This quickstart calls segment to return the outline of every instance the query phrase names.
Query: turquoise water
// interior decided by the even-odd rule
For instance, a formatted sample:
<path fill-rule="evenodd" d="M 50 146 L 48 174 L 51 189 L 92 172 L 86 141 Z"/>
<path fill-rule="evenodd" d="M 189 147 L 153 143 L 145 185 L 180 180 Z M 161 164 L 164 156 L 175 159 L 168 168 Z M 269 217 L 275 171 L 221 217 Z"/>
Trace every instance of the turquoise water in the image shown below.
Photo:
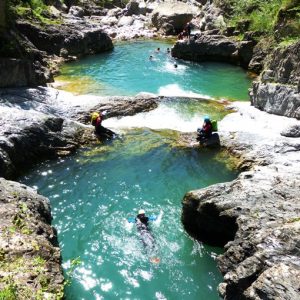
<path fill-rule="evenodd" d="M 216 286 L 223 279 L 216 266 L 215 257 L 222 249 L 205 246 L 191 239 L 183 229 L 180 220 L 182 198 L 187 191 L 215 183 L 231 180 L 237 176 L 236 172 L 228 169 L 218 160 L 218 152 L 206 149 L 183 148 L 178 145 L 178 132 L 170 130 L 153 130 L 145 128 L 122 131 L 122 138 L 109 143 L 82 150 L 74 156 L 56 161 L 46 162 L 22 179 L 23 182 L 37 188 L 40 193 L 50 198 L 54 220 L 53 224 L 57 229 L 66 274 L 71 270 L 72 260 L 79 257 L 80 264 L 75 265 L 71 278 L 71 284 L 66 287 L 66 299 L 172 299 L 219 299 Z M 147 214 L 159 216 L 158 220 L 150 224 L 156 244 L 156 252 L 148 254 L 144 248 L 134 224 L 126 222 L 128 217 L 134 217 L 139 208 L 145 209 Z M 150 261 L 153 255 L 160 260 L 159 264 Z"/>
<path fill-rule="evenodd" d="M 177 96 L 203 96 L 217 98 L 225 98 L 233 100 L 249 100 L 247 89 L 250 87 L 251 81 L 244 70 L 236 66 L 219 63 L 201 63 L 185 62 L 181 60 L 176 60 L 178 67 L 174 67 L 175 59 L 165 52 L 167 48 L 171 48 L 172 43 L 160 41 L 137 41 L 116 44 L 114 50 L 110 52 L 88 57 L 76 62 L 70 63 L 63 66 L 61 70 L 61 75 L 55 80 L 67 82 L 62 88 L 75 93 L 83 94 L 106 95 L 135 95 L 140 92 L 149 92 L 162 95 Z M 149 60 L 149 55 L 153 55 L 154 60 Z M 158 47 L 161 49 L 159 53 L 155 52 Z"/>

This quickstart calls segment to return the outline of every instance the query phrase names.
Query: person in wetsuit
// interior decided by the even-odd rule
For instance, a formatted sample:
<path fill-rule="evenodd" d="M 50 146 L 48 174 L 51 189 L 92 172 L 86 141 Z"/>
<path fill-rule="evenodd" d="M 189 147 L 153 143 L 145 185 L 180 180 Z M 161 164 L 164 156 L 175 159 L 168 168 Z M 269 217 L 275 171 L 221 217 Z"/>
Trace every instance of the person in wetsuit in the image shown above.
<path fill-rule="evenodd" d="M 98 113 L 93 113 L 92 116 L 92 125 L 95 126 L 95 134 L 99 137 L 104 138 L 108 138 L 110 139 L 114 137 L 115 133 L 107 128 L 106 128 L 102 126 L 102 122 L 104 117 L 104 113 L 100 113 L 102 112 Z"/>
<path fill-rule="evenodd" d="M 135 219 L 136 225 L 141 237 L 141 239 L 145 247 L 151 250 L 154 248 L 154 239 L 148 226 L 149 218 L 145 215 L 145 211 L 142 209 L 140 210 L 139 210 L 138 214 Z"/>

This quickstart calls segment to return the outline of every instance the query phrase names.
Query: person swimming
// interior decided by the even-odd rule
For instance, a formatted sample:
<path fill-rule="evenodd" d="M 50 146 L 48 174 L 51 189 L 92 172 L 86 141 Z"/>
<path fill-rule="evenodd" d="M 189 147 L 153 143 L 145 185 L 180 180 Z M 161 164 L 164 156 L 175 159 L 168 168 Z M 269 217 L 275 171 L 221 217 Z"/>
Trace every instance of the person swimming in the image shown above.
<path fill-rule="evenodd" d="M 149 216 L 148 218 L 145 214 L 145 211 L 142 209 L 140 209 L 135 219 L 135 221 L 137 229 L 140 234 L 141 239 L 144 246 L 147 251 L 148 252 L 152 252 L 155 248 L 155 241 L 153 236 L 150 230 L 149 225 Z"/>

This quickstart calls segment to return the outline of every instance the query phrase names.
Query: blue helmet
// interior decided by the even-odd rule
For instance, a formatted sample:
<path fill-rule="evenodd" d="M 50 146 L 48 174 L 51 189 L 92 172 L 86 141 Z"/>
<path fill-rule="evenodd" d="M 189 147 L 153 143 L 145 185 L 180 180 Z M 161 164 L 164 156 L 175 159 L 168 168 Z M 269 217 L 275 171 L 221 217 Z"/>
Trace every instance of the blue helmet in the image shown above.
<path fill-rule="evenodd" d="M 204 121 L 209 121 L 210 119 L 210 117 L 209 116 L 205 116 L 204 119 Z"/>

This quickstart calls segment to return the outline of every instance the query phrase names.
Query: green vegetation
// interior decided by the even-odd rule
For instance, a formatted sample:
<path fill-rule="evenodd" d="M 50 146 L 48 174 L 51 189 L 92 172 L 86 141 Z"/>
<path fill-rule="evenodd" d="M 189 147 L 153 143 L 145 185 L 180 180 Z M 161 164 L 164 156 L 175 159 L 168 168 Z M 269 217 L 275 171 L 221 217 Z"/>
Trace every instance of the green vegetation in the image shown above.
<path fill-rule="evenodd" d="M 17 290 L 15 285 L 13 281 L 9 276 L 7 279 L 6 277 L 6 285 L 0 292 L 0 300 L 16 300 L 17 298 Z"/>
<path fill-rule="evenodd" d="M 280 41 L 284 39 L 295 40 L 299 39 L 300 33 L 300 2 L 297 0 L 267 0 L 263 1 L 257 0 L 246 0 L 242 1 L 238 0 L 216 0 L 216 4 L 226 11 L 227 23 L 231 26 L 233 26 L 242 33 L 249 30 L 257 32 L 261 35 L 265 35 L 269 36 L 274 35 L 276 40 Z"/>
<path fill-rule="evenodd" d="M 0 261 L 0 269 L 9 275 L 0 278 L 0 282 L 3 287 L 0 293 L 0 300 L 17 300 L 37 299 L 41 300 L 45 299 L 45 293 L 49 293 L 53 295 L 52 300 L 54 296 L 58 300 L 63 298 L 63 290 L 54 290 L 49 286 L 51 279 L 46 272 L 46 260 L 39 256 L 36 256 L 31 258 L 27 257 L 26 259 L 22 257 L 17 258 L 13 260 Z M 24 275 L 27 274 L 34 278 L 35 286 L 26 285 L 22 276 L 19 277 L 20 274 Z"/>

